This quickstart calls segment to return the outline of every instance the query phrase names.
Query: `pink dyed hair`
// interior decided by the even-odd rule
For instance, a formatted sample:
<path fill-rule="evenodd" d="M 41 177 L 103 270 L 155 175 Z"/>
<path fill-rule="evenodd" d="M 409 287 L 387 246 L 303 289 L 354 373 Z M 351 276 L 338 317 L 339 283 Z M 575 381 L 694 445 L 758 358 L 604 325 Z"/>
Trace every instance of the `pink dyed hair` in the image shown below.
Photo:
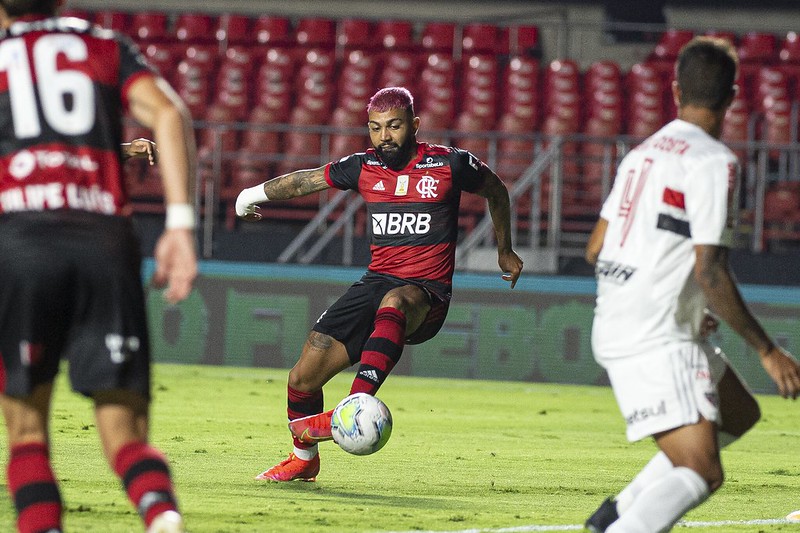
<path fill-rule="evenodd" d="M 414 116 L 413 97 L 409 90 L 404 87 L 387 87 L 381 89 L 372 96 L 367 107 L 367 112 L 385 112 L 394 109 L 404 109 L 408 111 L 412 117 Z"/>

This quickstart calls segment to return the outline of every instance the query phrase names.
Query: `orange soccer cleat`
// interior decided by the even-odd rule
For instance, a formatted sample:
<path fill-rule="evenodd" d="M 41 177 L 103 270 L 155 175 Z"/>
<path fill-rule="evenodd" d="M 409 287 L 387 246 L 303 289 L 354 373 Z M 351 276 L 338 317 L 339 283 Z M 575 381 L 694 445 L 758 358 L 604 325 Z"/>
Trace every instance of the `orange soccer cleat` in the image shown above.
<path fill-rule="evenodd" d="M 289 457 L 275 466 L 263 472 L 254 478 L 258 480 L 287 481 L 297 480 L 310 481 L 315 481 L 320 469 L 320 460 L 318 455 L 307 461 L 298 458 L 294 453 L 290 453 Z"/>
<path fill-rule="evenodd" d="M 293 420 L 289 422 L 289 429 L 293 436 L 303 443 L 311 445 L 319 442 L 332 440 L 331 424 L 333 409 L 325 412 Z"/>

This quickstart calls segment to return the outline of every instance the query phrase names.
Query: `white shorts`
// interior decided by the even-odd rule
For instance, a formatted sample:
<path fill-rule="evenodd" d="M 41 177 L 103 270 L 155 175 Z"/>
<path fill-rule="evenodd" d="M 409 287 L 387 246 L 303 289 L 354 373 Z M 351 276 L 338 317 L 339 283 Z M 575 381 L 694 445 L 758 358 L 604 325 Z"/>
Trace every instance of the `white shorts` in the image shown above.
<path fill-rule="evenodd" d="M 717 387 L 728 365 L 728 361 L 720 349 L 706 343 L 701 344 L 687 342 L 670 345 L 642 355 L 603 361 L 621 412 L 627 424 L 626 434 L 629 441 L 634 442 L 661 432 L 698 422 L 701 416 L 708 421 L 719 422 L 719 399 Z"/>

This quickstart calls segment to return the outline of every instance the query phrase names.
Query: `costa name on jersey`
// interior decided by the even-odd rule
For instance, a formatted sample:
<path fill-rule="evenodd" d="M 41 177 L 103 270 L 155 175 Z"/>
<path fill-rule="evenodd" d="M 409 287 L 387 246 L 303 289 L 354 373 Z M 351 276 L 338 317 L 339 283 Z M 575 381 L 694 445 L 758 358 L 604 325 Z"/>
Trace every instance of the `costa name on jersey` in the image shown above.
<path fill-rule="evenodd" d="M 483 163 L 470 153 L 456 148 L 419 142 L 417 154 L 403 170 L 391 170 L 383 164 L 374 149 L 348 156 L 326 166 L 325 175 L 330 186 L 345 190 L 350 189 L 358 191 L 366 202 L 369 219 L 368 230 L 370 235 L 372 260 L 368 269 L 372 271 L 404 278 L 432 280 L 450 284 L 452 280 L 458 225 L 458 213 L 461 191 L 476 192 L 483 184 L 480 170 Z"/>
<path fill-rule="evenodd" d="M 0 32 L 0 212 L 36 211 L 69 208 L 108 214 L 120 214 L 126 201 L 119 150 L 122 132 L 119 112 L 105 112 L 125 108 L 127 88 L 140 76 L 153 74 L 142 55 L 129 39 L 76 18 L 55 17 L 46 19 L 17 21 L 8 30 Z"/>

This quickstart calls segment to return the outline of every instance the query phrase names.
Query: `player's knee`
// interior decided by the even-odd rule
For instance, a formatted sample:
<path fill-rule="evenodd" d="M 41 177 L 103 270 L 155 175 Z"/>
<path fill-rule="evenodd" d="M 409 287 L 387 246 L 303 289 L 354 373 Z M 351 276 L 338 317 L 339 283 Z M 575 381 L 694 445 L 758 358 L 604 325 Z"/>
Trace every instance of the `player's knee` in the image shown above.
<path fill-rule="evenodd" d="M 313 392 L 320 389 L 321 385 L 319 382 L 320 377 L 318 375 L 310 374 L 295 366 L 290 371 L 288 377 L 288 386 L 293 389 L 302 392 Z"/>

